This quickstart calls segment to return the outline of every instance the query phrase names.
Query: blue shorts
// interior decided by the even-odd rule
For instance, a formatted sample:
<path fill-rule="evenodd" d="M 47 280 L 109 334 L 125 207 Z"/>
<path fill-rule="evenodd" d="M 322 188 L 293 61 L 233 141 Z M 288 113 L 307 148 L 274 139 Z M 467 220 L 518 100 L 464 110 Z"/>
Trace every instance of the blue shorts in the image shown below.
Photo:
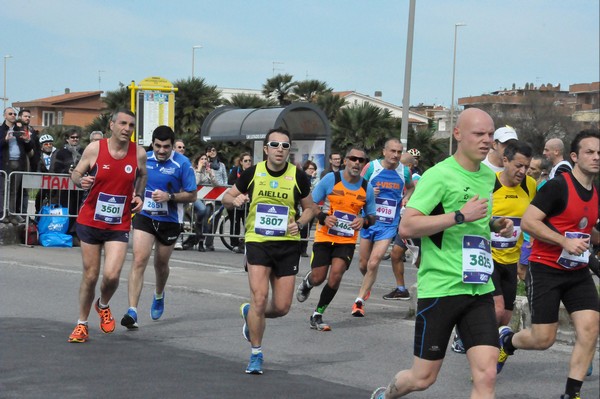
<path fill-rule="evenodd" d="M 371 226 L 366 229 L 361 229 L 360 234 L 361 239 L 366 239 L 372 241 L 372 242 L 385 240 L 387 239 L 391 240 L 397 235 L 398 225 L 394 224 L 391 225 L 389 224 L 376 223 L 375 225 Z"/>
<path fill-rule="evenodd" d="M 520 258 L 519 260 L 519 264 L 524 265 L 529 265 L 529 258 L 531 251 L 532 247 L 532 243 L 527 241 L 524 241 L 521 247 Z"/>

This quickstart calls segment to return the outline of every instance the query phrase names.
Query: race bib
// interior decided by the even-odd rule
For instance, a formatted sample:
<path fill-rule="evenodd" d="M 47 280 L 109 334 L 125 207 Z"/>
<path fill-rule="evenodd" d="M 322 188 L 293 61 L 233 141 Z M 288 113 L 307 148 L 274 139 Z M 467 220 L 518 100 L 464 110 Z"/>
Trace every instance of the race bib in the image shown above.
<path fill-rule="evenodd" d="M 580 255 L 570 255 L 567 251 L 563 249 L 557 261 L 557 263 L 566 269 L 569 269 L 581 267 L 585 265 L 589 262 L 590 253 L 589 249 Z M 577 232 L 565 232 L 565 236 L 568 238 L 580 238 L 589 239 L 590 235 L 585 233 Z"/>
<path fill-rule="evenodd" d="M 521 218 L 513 218 L 505 217 L 508 219 L 512 220 L 514 224 L 514 230 L 512 235 L 508 238 L 504 237 L 497 233 L 491 232 L 492 247 L 498 249 L 503 249 L 512 248 L 516 246 L 519 237 L 521 233 L 521 229 L 520 224 Z M 497 217 L 493 218 L 497 220 Z"/>
<path fill-rule="evenodd" d="M 145 190 L 145 196 L 142 210 L 150 215 L 157 216 L 168 216 L 168 202 L 156 202 L 152 200 L 152 195 L 153 191 Z"/>
<path fill-rule="evenodd" d="M 108 194 L 101 192 L 98 197 L 95 210 L 94 220 L 104 222 L 110 224 L 118 224 L 122 222 L 122 217 L 124 212 L 127 196 L 115 195 Z"/>
<path fill-rule="evenodd" d="M 493 272 L 493 264 L 490 241 L 480 236 L 475 236 L 463 235 L 462 256 L 463 282 L 469 284 L 484 284 L 488 282 Z"/>
<path fill-rule="evenodd" d="M 341 211 L 334 211 L 333 216 L 337 217 L 337 222 L 333 227 L 329 228 L 327 234 L 331 235 L 343 237 L 353 237 L 355 233 L 354 229 L 349 226 L 356 217 L 356 215 L 348 213 Z"/>
<path fill-rule="evenodd" d="M 256 214 L 254 230 L 257 234 L 268 236 L 285 236 L 287 231 L 289 207 L 280 205 L 266 204 L 262 204 L 258 203 L 256 209 Z"/>
<path fill-rule="evenodd" d="M 397 209 L 398 202 L 395 199 L 377 198 L 375 199 L 376 205 L 376 219 L 381 222 L 390 224 L 394 221 Z"/>

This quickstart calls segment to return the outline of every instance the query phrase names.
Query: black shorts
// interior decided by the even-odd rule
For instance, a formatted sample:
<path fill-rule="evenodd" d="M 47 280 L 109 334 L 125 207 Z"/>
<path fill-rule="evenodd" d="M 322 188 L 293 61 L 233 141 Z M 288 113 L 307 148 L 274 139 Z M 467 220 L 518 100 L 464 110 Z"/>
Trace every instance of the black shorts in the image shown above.
<path fill-rule="evenodd" d="M 77 236 L 82 242 L 95 245 L 102 244 L 109 241 L 116 241 L 128 243 L 129 241 L 129 231 L 122 231 L 101 229 L 77 223 L 75 224 Z"/>
<path fill-rule="evenodd" d="M 298 273 L 300 256 L 300 241 L 282 240 L 283 241 L 257 242 L 245 242 L 246 256 L 246 263 L 253 265 L 260 265 L 272 268 L 277 277 L 295 275 Z"/>
<path fill-rule="evenodd" d="M 313 245 L 313 250 L 311 260 L 311 268 L 313 268 L 331 265 L 332 259 L 335 258 L 339 258 L 344 260 L 346 264 L 346 269 L 347 271 L 353 259 L 355 248 L 355 244 L 341 244 L 329 242 L 315 242 Z"/>
<path fill-rule="evenodd" d="M 502 295 L 504 299 L 504 309 L 511 311 L 514 309 L 514 303 L 516 298 L 517 284 L 518 280 L 517 273 L 517 264 L 501 264 L 495 261 L 494 262 L 494 269 L 492 278 L 495 288 L 493 295 L 496 296 Z"/>
<path fill-rule="evenodd" d="M 170 222 L 162 222 L 156 221 L 142 214 L 137 214 L 133 219 L 132 225 L 134 229 L 140 230 L 146 232 L 155 236 L 160 243 L 167 246 L 174 245 L 182 230 L 182 227 L 180 223 Z"/>
<path fill-rule="evenodd" d="M 561 270 L 536 262 L 530 261 L 527 277 L 529 283 L 528 298 L 531 309 L 532 324 L 546 324 L 558 322 L 560 302 L 562 301 L 569 314 L 582 310 L 599 310 L 598 293 L 588 267 L 572 271 Z"/>
<path fill-rule="evenodd" d="M 399 234 L 397 234 L 393 242 L 393 244 L 399 246 L 404 249 L 408 249 L 407 245 L 406 240 L 403 240 Z M 420 249 L 421 245 L 421 239 L 419 238 L 413 238 L 415 239 L 411 239 L 414 245 L 419 247 Z"/>
<path fill-rule="evenodd" d="M 499 347 L 497 325 L 492 294 L 477 296 L 463 295 L 435 298 L 418 299 L 414 343 L 414 355 L 425 360 L 440 360 L 444 358 L 449 340 L 454 327 L 456 326 L 464 345 L 467 350 L 475 346 L 485 345 Z"/>

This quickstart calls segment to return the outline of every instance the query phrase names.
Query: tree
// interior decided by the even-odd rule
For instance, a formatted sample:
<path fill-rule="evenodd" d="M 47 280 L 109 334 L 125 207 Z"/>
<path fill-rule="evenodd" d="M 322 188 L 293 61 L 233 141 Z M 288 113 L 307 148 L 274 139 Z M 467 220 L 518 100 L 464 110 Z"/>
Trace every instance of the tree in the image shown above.
<path fill-rule="evenodd" d="M 341 109 L 332 125 L 332 140 L 333 146 L 338 150 L 343 150 L 354 145 L 362 146 L 367 152 L 371 158 L 376 158 L 381 156 L 381 152 L 387 139 L 393 137 L 400 137 L 399 123 L 394 120 L 389 110 L 385 110 L 367 103 L 361 104 Z"/>
<path fill-rule="evenodd" d="M 216 86 L 207 85 L 203 78 L 194 77 L 181 80 L 175 81 L 173 85 L 179 89 L 176 94 L 175 113 L 175 127 L 176 137 L 181 138 L 186 142 L 186 153 L 192 158 L 203 150 L 206 145 L 202 143 L 201 136 L 201 127 L 207 115 L 214 110 L 217 106 L 221 105 L 220 94 Z"/>
<path fill-rule="evenodd" d="M 120 109 L 131 109 L 130 92 L 128 88 L 121 82 L 119 89 L 112 91 L 108 91 L 103 99 L 105 105 L 99 116 L 94 119 L 90 125 L 86 126 L 86 130 L 90 132 L 96 130 L 102 131 L 106 134 L 108 132 L 110 119 L 113 113 Z"/>
<path fill-rule="evenodd" d="M 435 126 L 430 122 L 427 127 L 419 128 L 415 131 L 413 130 L 409 130 L 407 140 L 408 144 L 404 151 L 413 148 L 419 149 L 420 155 L 419 165 L 423 171 L 440 161 L 446 158 L 448 150 L 448 139 L 434 139 L 433 137 L 436 132 Z"/>
<path fill-rule="evenodd" d="M 340 109 L 347 105 L 347 101 L 336 94 L 326 93 L 326 94 L 318 96 L 316 101 L 317 105 L 321 108 L 326 115 L 330 122 L 335 120 Z"/>
<path fill-rule="evenodd" d="M 268 78 L 266 82 L 263 86 L 262 94 L 266 97 L 278 101 L 279 105 L 284 106 L 291 104 L 291 99 L 290 95 L 292 91 L 296 84 L 296 82 L 293 82 L 293 76 L 288 74 L 279 74 L 271 78 Z"/>
<path fill-rule="evenodd" d="M 313 103 L 317 101 L 318 97 L 332 92 L 332 88 L 328 87 L 326 82 L 321 81 L 313 79 L 314 80 L 306 80 L 297 82 L 295 86 L 291 90 L 298 100 Z"/>
<path fill-rule="evenodd" d="M 223 100 L 223 105 L 229 105 L 237 107 L 242 109 L 259 108 L 274 106 L 278 106 L 277 102 L 271 99 L 267 99 L 260 97 L 256 95 L 248 94 L 234 94 L 230 100 Z"/>

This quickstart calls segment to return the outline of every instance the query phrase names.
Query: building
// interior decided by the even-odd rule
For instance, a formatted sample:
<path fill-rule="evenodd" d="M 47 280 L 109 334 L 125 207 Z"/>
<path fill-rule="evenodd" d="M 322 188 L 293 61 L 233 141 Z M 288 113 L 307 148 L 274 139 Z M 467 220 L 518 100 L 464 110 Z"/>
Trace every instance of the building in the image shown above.
<path fill-rule="evenodd" d="M 450 134 L 449 130 L 450 128 L 450 109 L 440 105 L 428 105 L 421 103 L 416 106 L 411 106 L 410 109 L 415 112 L 426 116 L 434 122 L 435 132 L 433 136 L 434 139 L 438 139 L 449 138 Z"/>
<path fill-rule="evenodd" d="M 600 82 L 595 82 L 591 83 L 575 84 L 569 86 L 569 92 L 575 96 L 575 109 L 572 119 L 583 124 L 584 128 L 598 128 L 600 125 Z"/>
<path fill-rule="evenodd" d="M 332 94 L 336 94 L 345 100 L 348 106 L 359 106 L 367 103 L 383 110 L 389 111 L 394 118 L 402 119 L 403 108 L 394 104 L 383 101 L 381 97 L 381 92 L 376 91 L 373 97 L 354 91 L 343 91 L 341 92 L 333 92 Z M 417 112 L 409 111 L 409 125 L 427 125 L 429 121 L 428 117 Z"/>
<path fill-rule="evenodd" d="M 69 89 L 66 89 L 64 94 L 27 101 L 15 102 L 12 105 L 19 109 L 29 109 L 32 115 L 31 124 L 35 129 L 40 130 L 53 125 L 68 125 L 85 126 L 90 124 L 94 119 L 100 115 L 105 105 L 101 97 L 102 91 L 95 91 L 75 92 L 71 93 Z"/>

